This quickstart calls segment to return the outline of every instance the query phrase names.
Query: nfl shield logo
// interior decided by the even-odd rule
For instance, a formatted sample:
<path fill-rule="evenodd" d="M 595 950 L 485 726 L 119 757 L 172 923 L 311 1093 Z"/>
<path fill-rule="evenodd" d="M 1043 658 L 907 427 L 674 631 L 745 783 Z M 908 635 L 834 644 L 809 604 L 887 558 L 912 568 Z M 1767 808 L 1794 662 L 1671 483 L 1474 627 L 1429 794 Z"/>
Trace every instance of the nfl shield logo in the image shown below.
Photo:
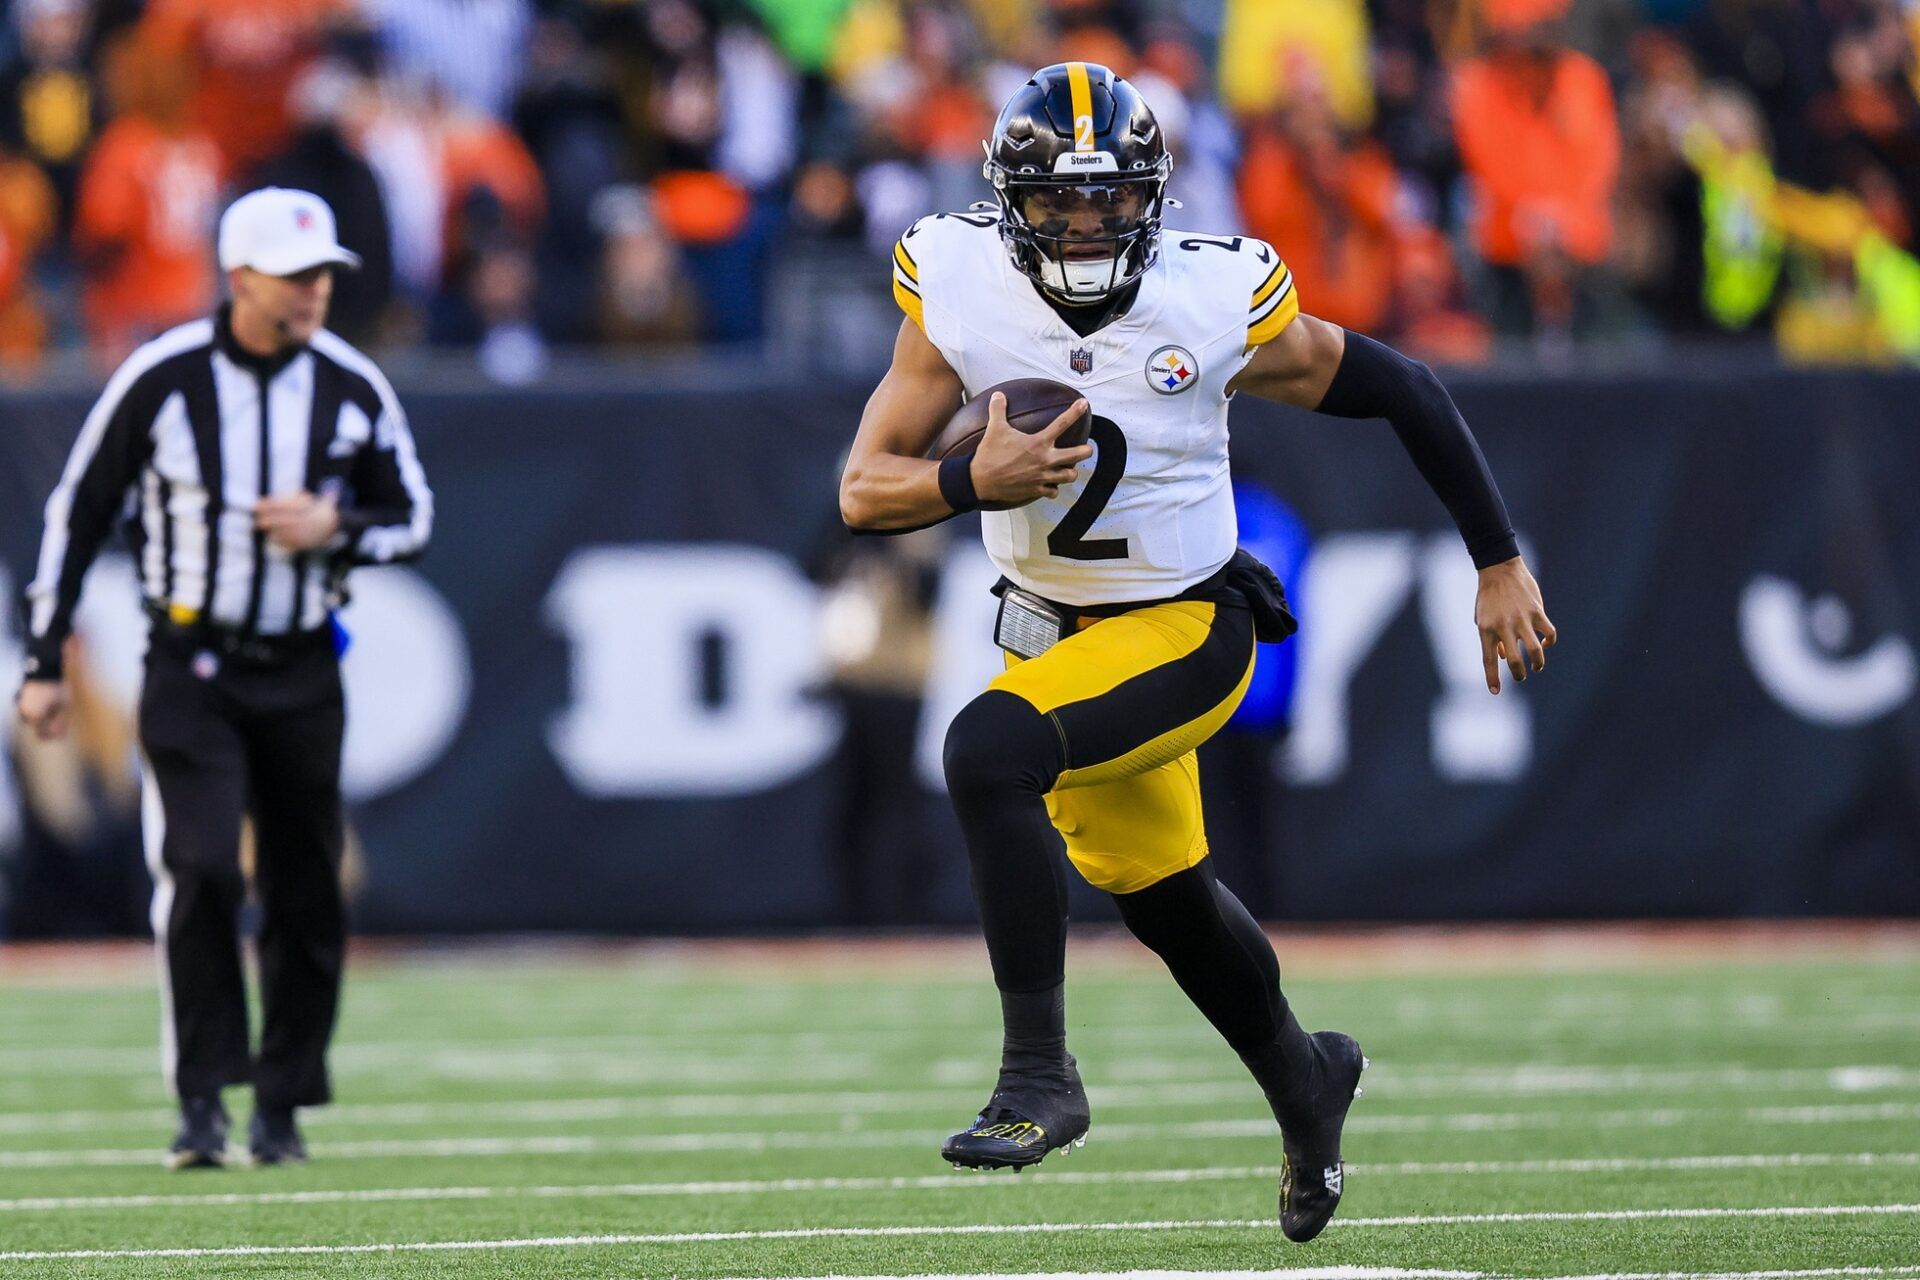
<path fill-rule="evenodd" d="M 1093 360 L 1093 354 L 1089 348 L 1078 348 L 1071 351 L 1069 363 L 1071 369 L 1075 374 L 1085 375 L 1091 371 Z"/>

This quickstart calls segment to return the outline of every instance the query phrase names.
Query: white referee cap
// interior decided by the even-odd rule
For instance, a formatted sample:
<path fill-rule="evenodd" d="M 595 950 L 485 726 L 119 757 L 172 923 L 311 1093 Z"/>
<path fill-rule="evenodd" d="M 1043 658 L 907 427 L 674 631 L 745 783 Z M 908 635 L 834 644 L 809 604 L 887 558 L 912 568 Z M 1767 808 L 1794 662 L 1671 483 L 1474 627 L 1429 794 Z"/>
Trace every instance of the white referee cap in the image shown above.
<path fill-rule="evenodd" d="M 324 263 L 359 268 L 361 257 L 338 244 L 335 217 L 324 199 L 307 191 L 268 186 L 251 192 L 234 201 L 220 218 L 218 252 L 222 270 L 247 267 L 271 276 L 291 276 Z"/>

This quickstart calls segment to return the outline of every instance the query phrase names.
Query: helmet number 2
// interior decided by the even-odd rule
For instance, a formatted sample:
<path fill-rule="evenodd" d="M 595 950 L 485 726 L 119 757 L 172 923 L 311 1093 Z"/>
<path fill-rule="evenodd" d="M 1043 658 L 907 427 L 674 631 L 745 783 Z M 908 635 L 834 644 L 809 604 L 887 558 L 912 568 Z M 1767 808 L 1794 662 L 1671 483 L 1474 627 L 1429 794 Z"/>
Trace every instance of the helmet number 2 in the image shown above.
<path fill-rule="evenodd" d="M 1127 441 L 1119 426 L 1110 419 L 1093 415 L 1090 424 L 1090 438 L 1096 449 L 1093 472 L 1080 496 L 1047 539 L 1049 553 L 1057 557 L 1085 561 L 1125 559 L 1130 555 L 1127 538 L 1088 539 L 1084 537 L 1112 497 L 1126 469 Z"/>
<path fill-rule="evenodd" d="M 1094 126 L 1092 114 L 1084 114 L 1075 117 L 1074 126 L 1075 148 L 1080 151 L 1094 150 Z"/>

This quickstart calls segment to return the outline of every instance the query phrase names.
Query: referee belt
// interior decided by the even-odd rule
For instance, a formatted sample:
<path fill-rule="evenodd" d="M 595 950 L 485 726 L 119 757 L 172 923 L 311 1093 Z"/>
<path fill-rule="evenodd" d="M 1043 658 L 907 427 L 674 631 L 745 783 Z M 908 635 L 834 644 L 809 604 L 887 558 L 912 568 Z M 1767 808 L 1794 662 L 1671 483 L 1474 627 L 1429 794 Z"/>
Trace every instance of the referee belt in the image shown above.
<path fill-rule="evenodd" d="M 223 659 L 245 666 L 276 666 L 333 646 L 332 627 L 273 635 L 250 634 L 240 630 L 202 622 L 197 610 L 149 600 L 142 605 L 151 623 L 151 635 L 177 649 L 212 652 Z"/>

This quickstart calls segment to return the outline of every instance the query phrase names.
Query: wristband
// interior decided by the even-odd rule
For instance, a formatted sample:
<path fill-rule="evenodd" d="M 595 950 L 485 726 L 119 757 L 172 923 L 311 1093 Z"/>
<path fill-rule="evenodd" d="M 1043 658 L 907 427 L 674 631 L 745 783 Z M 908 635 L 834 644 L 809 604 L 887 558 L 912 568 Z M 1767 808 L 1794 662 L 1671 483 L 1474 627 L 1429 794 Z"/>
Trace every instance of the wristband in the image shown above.
<path fill-rule="evenodd" d="M 975 492 L 970 470 L 973 454 L 964 454 L 947 457 L 938 466 L 938 485 L 942 497 L 957 514 L 980 509 L 980 501 Z"/>

